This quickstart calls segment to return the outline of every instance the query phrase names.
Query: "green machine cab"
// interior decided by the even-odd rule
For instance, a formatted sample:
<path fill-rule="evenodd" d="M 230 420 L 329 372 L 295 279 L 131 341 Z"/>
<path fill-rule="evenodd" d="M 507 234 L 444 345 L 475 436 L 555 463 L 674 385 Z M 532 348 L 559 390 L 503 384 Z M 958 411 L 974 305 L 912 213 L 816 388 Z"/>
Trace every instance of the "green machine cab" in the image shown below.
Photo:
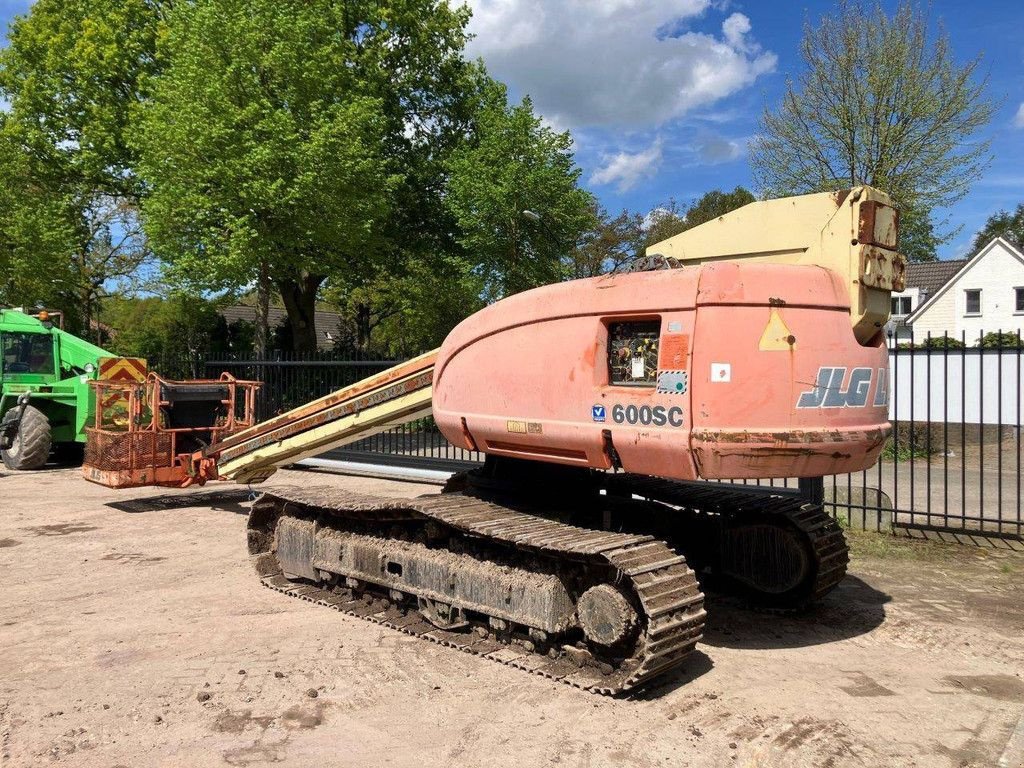
<path fill-rule="evenodd" d="M 34 316 L 18 309 L 0 309 L 0 455 L 8 469 L 23 470 L 36 469 L 44 466 L 53 448 L 61 456 L 72 458 L 79 454 L 86 439 L 85 426 L 93 419 L 94 397 L 88 382 L 98 377 L 101 358 L 116 357 L 108 351 L 55 327 L 44 312 Z"/>

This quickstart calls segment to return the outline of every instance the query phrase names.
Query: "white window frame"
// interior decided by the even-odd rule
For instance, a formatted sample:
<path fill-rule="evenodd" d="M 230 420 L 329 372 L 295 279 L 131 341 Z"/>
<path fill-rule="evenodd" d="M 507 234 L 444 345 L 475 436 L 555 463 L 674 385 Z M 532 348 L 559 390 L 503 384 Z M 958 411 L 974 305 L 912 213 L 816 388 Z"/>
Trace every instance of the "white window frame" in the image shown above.
<path fill-rule="evenodd" d="M 1020 286 L 1014 288 L 1014 315 L 1024 315 L 1024 307 L 1019 306 L 1024 298 L 1024 287 Z"/>
<path fill-rule="evenodd" d="M 982 289 L 978 288 L 974 288 L 972 289 L 964 289 L 964 298 L 965 302 L 964 307 L 964 317 L 980 317 L 982 314 Z M 976 292 L 978 295 L 978 310 L 972 312 L 969 308 L 969 304 L 968 293 Z"/>

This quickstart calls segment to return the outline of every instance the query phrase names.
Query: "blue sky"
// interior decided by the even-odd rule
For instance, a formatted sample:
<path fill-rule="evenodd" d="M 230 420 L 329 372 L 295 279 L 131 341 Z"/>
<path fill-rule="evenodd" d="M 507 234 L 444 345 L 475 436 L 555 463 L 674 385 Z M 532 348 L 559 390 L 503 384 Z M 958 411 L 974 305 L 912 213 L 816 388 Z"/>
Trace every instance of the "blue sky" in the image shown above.
<path fill-rule="evenodd" d="M 684 205 L 711 188 L 753 187 L 745 149 L 764 106 L 778 103 L 787 77 L 800 71 L 798 47 L 805 19 L 814 20 L 835 7 L 834 1 L 810 0 L 801 3 L 724 0 L 468 0 L 473 10 L 471 55 L 483 56 L 493 74 L 509 84 L 514 95 L 531 94 L 538 109 L 552 125 L 572 131 L 584 183 L 613 214 L 624 206 L 644 213 L 673 197 Z M 931 16 L 944 23 L 959 62 L 983 54 L 982 71 L 990 76 L 990 95 L 1002 104 L 984 135 L 992 141 L 993 162 L 965 199 L 945 214 L 962 232 L 940 248 L 941 258 L 963 257 L 975 232 L 990 214 L 1024 202 L 1024 4 L 1018 0 L 932 0 Z M 29 0 L 0 0 L 0 20 L 5 24 L 29 7 Z"/>
<path fill-rule="evenodd" d="M 556 126 L 572 130 L 585 183 L 612 213 L 623 207 L 646 212 L 671 197 L 684 204 L 713 188 L 754 187 L 745 149 L 764 106 L 777 104 L 788 77 L 800 73 L 799 43 L 806 18 L 812 21 L 835 8 L 835 2 L 808 0 L 803 3 L 708 0 L 470 0 L 475 12 L 473 52 L 483 56 L 493 74 L 509 83 L 518 95 L 530 93 L 540 111 Z M 965 199 L 949 211 L 941 212 L 960 233 L 939 249 L 941 259 L 965 256 L 974 234 L 992 212 L 1024 203 L 1024 130 L 1024 3 L 1010 0 L 932 0 L 931 18 L 944 24 L 959 63 L 983 54 L 981 70 L 990 76 L 990 96 L 1002 104 L 984 135 L 992 141 L 993 162 Z M 886 0 L 882 5 L 891 11 L 897 3 Z"/>

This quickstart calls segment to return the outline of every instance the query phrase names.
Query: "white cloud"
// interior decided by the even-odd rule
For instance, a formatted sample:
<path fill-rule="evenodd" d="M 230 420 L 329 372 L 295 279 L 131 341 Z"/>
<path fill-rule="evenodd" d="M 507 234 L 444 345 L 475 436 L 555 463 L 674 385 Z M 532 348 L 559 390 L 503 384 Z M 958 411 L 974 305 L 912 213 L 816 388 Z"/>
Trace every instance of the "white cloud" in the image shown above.
<path fill-rule="evenodd" d="M 740 13 L 733 13 L 723 22 L 722 27 L 723 34 L 727 43 L 734 48 L 744 51 L 747 50 L 748 43 L 746 36 L 751 30 L 751 24 L 748 17 Z"/>
<path fill-rule="evenodd" d="M 762 50 L 752 37 L 749 18 L 734 12 L 722 21 L 719 34 L 693 31 L 689 26 L 716 12 L 709 0 L 563 0 L 557 3 L 544 0 L 468 0 L 474 14 L 469 28 L 477 37 L 470 43 L 470 54 L 483 56 L 492 74 L 533 97 L 538 109 L 556 123 L 573 127 L 609 125 L 657 125 L 697 108 L 709 105 L 750 85 L 757 77 L 775 69 L 776 55 Z"/>
<path fill-rule="evenodd" d="M 634 187 L 643 179 L 652 177 L 657 173 L 662 161 L 662 141 L 659 137 L 646 149 L 635 153 L 621 152 L 604 157 L 604 164 L 590 176 L 590 183 L 597 185 L 606 185 L 616 183 L 618 192 L 624 192 Z"/>
<path fill-rule="evenodd" d="M 1019 128 L 1024 128 L 1024 102 L 1022 102 L 1014 118 L 1013 123 L 1014 127 Z"/>
<path fill-rule="evenodd" d="M 745 150 L 745 143 L 741 140 L 732 140 L 717 136 L 711 136 L 699 141 L 696 147 L 698 158 L 702 164 L 713 164 L 729 162 L 737 159 L 743 155 Z"/>

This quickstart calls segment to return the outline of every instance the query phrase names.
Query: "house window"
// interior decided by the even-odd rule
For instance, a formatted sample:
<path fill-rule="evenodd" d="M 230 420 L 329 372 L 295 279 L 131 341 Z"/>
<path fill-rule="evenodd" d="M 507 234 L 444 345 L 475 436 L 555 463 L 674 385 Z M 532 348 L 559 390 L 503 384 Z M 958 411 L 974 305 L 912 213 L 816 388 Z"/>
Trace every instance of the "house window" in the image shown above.
<path fill-rule="evenodd" d="M 1014 289 L 1015 291 L 1015 312 L 1020 313 L 1024 313 L 1024 287 L 1018 287 Z"/>
<path fill-rule="evenodd" d="M 660 327 L 660 320 L 645 320 L 641 321 L 617 322 L 609 324 L 608 364 L 610 384 L 630 386 L 654 386 L 656 382 Z"/>
<path fill-rule="evenodd" d="M 965 314 L 970 315 L 977 315 L 981 314 L 981 289 L 967 289 L 965 292 Z"/>
<path fill-rule="evenodd" d="M 891 300 L 891 314 L 894 316 L 905 316 L 910 314 L 911 310 L 911 296 L 894 296 Z"/>

